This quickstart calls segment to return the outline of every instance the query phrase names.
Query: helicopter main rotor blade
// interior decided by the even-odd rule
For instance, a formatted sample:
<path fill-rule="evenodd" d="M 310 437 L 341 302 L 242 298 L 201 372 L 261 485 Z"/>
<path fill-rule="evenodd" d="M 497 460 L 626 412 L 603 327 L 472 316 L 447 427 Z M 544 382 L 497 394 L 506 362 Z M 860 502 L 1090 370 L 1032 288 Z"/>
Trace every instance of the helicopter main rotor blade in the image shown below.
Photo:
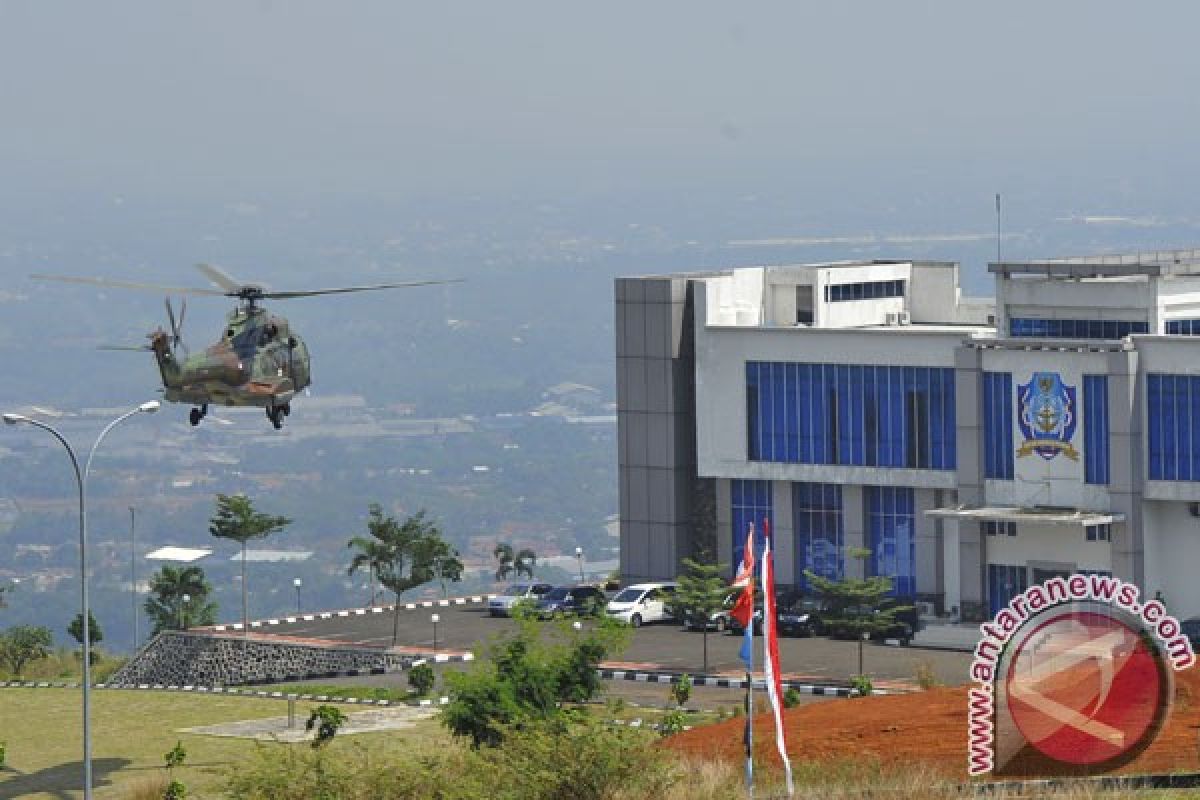
<path fill-rule="evenodd" d="M 148 345 L 98 345 L 96 349 L 107 351 L 152 351 L 152 347 Z"/>
<path fill-rule="evenodd" d="M 95 285 L 107 287 L 185 294 L 216 296 L 225 296 L 225 292 L 216 290 L 191 287 L 174 287 L 136 282 L 113 280 L 104 278 L 34 274 L 30 278 L 37 280 L 42 280 Z"/>
<path fill-rule="evenodd" d="M 243 288 L 243 284 L 235 279 L 223 270 L 213 265 L 205 263 L 199 263 L 194 266 L 209 279 L 214 285 L 218 286 L 227 293 L 237 293 Z"/>
<path fill-rule="evenodd" d="M 385 284 L 332 288 L 302 291 L 265 291 L 260 296 L 267 299 L 285 299 L 332 294 L 358 292 L 445 284 L 462 283 L 463 279 L 448 279 L 446 280 L 432 280 Z"/>

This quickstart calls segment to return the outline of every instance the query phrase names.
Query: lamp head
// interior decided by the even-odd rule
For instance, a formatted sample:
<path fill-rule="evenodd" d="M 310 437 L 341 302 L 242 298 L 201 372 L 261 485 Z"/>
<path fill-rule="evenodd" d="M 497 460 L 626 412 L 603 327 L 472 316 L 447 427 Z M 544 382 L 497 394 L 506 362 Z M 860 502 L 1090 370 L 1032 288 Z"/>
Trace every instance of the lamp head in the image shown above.
<path fill-rule="evenodd" d="M 293 585 L 297 588 L 301 587 L 302 585 L 302 579 L 298 577 L 293 580 Z"/>
<path fill-rule="evenodd" d="M 4 422 L 9 425 L 15 425 L 20 422 L 28 421 L 28 418 L 22 415 L 13 413 L 4 413 L 3 418 Z"/>
<path fill-rule="evenodd" d="M 582 547 L 578 546 L 575 549 L 575 554 L 578 558 L 579 557 L 583 555 L 583 552 Z"/>
<path fill-rule="evenodd" d="M 431 622 L 436 623 L 440 622 L 440 618 L 439 614 L 435 613 L 431 615 Z"/>
<path fill-rule="evenodd" d="M 153 413 L 158 411 L 161 405 L 158 400 L 151 400 L 139 405 L 137 409 L 139 412 L 146 413 Z"/>

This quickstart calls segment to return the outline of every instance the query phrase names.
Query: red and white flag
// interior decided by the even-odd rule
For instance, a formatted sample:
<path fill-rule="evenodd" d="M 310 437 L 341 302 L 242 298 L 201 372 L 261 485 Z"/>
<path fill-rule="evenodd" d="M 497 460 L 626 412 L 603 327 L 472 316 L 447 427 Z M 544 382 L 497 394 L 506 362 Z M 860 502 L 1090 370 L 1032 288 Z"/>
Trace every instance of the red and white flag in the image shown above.
<path fill-rule="evenodd" d="M 732 585 L 741 589 L 730 612 L 730 616 L 738 621 L 744 629 L 749 626 L 753 617 L 754 575 L 755 560 L 754 555 L 754 524 L 750 523 L 748 530 L 742 563 Z"/>
<path fill-rule="evenodd" d="M 765 648 L 764 667 L 764 678 L 774 717 L 776 746 L 784 765 L 788 796 L 794 796 L 794 788 L 790 761 L 787 754 L 786 738 L 782 718 L 782 685 L 779 658 L 775 607 L 773 563 L 769 525 L 768 521 L 764 519 L 764 533 L 766 541 L 762 558 L 761 570 L 763 589 L 763 628 Z"/>

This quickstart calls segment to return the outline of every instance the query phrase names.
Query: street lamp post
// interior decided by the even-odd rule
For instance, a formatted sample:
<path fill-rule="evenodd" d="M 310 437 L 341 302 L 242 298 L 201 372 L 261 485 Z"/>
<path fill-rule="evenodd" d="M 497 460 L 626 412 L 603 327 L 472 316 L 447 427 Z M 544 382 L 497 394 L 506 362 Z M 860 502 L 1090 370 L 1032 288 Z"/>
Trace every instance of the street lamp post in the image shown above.
<path fill-rule="evenodd" d="M 580 579 L 580 584 L 584 583 L 583 551 L 582 547 L 578 546 L 575 549 L 575 554 L 578 562 Z"/>
<path fill-rule="evenodd" d="M 298 616 L 301 612 L 301 601 L 300 592 L 302 584 L 302 579 L 298 577 L 293 579 L 293 584 L 296 594 L 296 612 Z"/>
<path fill-rule="evenodd" d="M 179 611 L 179 626 L 181 631 L 187 631 L 187 607 L 191 601 L 191 596 L 186 593 L 182 595 L 182 600 Z"/>
<path fill-rule="evenodd" d="M 159 401 L 148 401 L 118 417 L 103 429 L 91 447 L 82 474 L 75 452 L 59 431 L 47 424 L 20 414 L 6 413 L 1 415 L 6 425 L 25 423 L 41 429 L 55 437 L 67 452 L 72 464 L 78 488 L 82 639 L 83 751 L 84 781 L 84 800 L 92 800 L 92 773 L 90 711 L 90 638 L 89 621 L 87 537 L 86 516 L 86 483 L 93 457 L 100 443 L 117 424 L 138 413 L 153 413 L 159 409 Z"/>
<path fill-rule="evenodd" d="M 131 561 L 131 597 L 133 624 L 133 645 L 132 652 L 136 655 L 139 639 L 138 629 L 137 584 L 135 525 L 136 514 L 134 506 L 130 506 Z"/>
<path fill-rule="evenodd" d="M 440 621 L 440 615 L 434 612 L 431 616 L 431 620 L 433 627 L 433 650 L 436 654 L 438 648 L 437 626 Z"/>

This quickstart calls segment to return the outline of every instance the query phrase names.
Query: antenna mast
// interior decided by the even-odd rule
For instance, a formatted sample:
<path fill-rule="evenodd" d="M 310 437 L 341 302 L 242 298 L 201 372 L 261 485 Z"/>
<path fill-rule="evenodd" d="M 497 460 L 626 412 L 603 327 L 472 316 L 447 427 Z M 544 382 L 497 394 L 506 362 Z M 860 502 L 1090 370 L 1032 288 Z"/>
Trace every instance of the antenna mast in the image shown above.
<path fill-rule="evenodd" d="M 996 259 L 998 263 L 1001 262 L 1001 197 L 1000 193 L 995 193 L 996 224 Z"/>

